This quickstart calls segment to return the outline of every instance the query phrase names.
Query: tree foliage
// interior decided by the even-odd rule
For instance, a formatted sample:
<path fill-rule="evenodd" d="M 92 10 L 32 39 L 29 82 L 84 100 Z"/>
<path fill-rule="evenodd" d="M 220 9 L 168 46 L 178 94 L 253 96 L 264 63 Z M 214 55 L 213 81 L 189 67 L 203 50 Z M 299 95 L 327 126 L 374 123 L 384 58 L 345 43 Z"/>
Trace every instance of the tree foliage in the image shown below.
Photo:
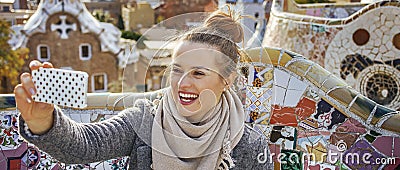
<path fill-rule="evenodd" d="M 121 37 L 127 39 L 131 39 L 137 41 L 142 35 L 139 33 L 132 31 L 122 31 Z"/>
<path fill-rule="evenodd" d="M 18 82 L 18 77 L 23 66 L 25 62 L 25 59 L 27 59 L 29 50 L 26 48 L 21 48 L 16 50 L 12 50 L 11 46 L 7 43 L 10 38 L 10 35 L 12 32 L 10 25 L 7 21 L 0 19 L 0 93 L 11 93 L 13 88 Z"/>
<path fill-rule="evenodd" d="M 113 22 L 113 18 L 111 17 L 109 13 L 105 13 L 104 11 L 100 10 L 96 10 L 93 12 L 93 16 L 99 21 L 102 22 L 111 23 Z"/>
<path fill-rule="evenodd" d="M 124 30 L 125 28 L 123 19 L 121 15 L 118 15 L 118 19 L 117 26 L 120 30 Z"/>

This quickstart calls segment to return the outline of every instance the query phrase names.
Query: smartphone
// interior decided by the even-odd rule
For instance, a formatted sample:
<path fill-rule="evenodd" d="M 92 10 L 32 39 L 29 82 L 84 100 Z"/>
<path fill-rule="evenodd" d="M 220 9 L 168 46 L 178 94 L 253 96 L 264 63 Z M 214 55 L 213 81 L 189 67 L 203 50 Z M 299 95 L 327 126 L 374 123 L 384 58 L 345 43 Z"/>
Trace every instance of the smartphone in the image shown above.
<path fill-rule="evenodd" d="M 66 107 L 79 108 L 81 109 L 87 107 L 88 75 L 86 72 L 51 68 L 40 68 L 37 70 L 32 71 L 32 80 L 35 85 L 37 92 L 33 97 L 35 101 L 48 103 Z"/>

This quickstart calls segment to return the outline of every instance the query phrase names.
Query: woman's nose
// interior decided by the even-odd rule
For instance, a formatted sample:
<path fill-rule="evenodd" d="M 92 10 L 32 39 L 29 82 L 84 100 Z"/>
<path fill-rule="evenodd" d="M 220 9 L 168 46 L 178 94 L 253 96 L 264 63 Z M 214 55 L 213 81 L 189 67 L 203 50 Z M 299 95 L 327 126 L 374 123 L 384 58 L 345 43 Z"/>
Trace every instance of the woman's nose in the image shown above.
<path fill-rule="evenodd" d="M 191 78 L 190 74 L 187 74 L 183 75 L 180 79 L 178 83 L 178 87 L 183 88 L 187 87 L 191 87 L 193 84 L 192 78 Z"/>

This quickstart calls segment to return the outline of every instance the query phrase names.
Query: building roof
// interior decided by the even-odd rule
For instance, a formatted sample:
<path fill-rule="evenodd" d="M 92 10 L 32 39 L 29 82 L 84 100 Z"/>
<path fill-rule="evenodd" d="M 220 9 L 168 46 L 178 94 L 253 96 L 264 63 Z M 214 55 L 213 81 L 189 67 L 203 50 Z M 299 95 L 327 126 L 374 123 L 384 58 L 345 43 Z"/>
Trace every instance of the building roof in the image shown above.
<path fill-rule="evenodd" d="M 13 4 L 15 1 L 16 0 L 0 0 L 0 4 Z"/>
<path fill-rule="evenodd" d="M 30 36 L 37 32 L 46 33 L 46 23 L 48 18 L 52 15 L 61 12 L 69 13 L 73 16 L 75 16 L 80 23 L 80 28 L 83 33 L 93 33 L 97 36 L 100 41 L 101 47 L 101 52 L 110 52 L 114 54 L 120 53 L 121 49 L 118 44 L 120 37 L 121 33 L 118 28 L 109 23 L 100 22 L 92 16 L 90 12 L 86 8 L 84 4 L 79 0 L 64 0 L 64 6 L 61 2 L 52 0 L 42 0 L 39 4 L 36 12 L 34 13 L 23 27 L 23 28 L 17 31 L 15 35 L 19 37 L 18 42 L 14 42 L 13 47 L 14 49 L 19 48 L 25 46 Z M 22 35 L 21 31 L 24 32 Z"/>

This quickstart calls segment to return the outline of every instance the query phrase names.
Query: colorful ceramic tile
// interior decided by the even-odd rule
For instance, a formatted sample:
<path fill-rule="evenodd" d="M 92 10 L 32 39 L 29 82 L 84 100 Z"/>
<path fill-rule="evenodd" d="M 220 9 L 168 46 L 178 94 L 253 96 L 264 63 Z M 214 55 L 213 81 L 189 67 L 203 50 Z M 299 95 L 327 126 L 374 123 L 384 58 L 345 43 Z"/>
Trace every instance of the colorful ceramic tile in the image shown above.
<path fill-rule="evenodd" d="M 329 144 L 327 145 L 326 146 L 327 150 L 328 150 L 326 162 L 331 164 L 335 164 L 337 166 L 341 166 L 342 162 L 341 161 L 343 157 L 344 150 L 342 148 L 338 148 L 338 146 L 330 144 Z"/>
<path fill-rule="evenodd" d="M 286 93 L 286 89 L 282 87 L 274 85 L 273 88 L 273 99 L 272 104 L 275 105 L 284 106 L 285 95 Z"/>
<path fill-rule="evenodd" d="M 353 100 L 359 93 L 355 90 L 352 88 L 344 87 L 340 87 L 342 88 L 335 89 L 328 93 L 328 95 L 337 101 L 345 107 L 348 107 L 349 105 Z"/>
<path fill-rule="evenodd" d="M 327 92 L 334 88 L 343 87 L 348 86 L 346 82 L 341 79 L 336 77 L 337 76 L 331 76 L 322 84 L 324 85 L 320 88 L 325 92 Z"/>
<path fill-rule="evenodd" d="M 296 146 L 297 132 L 296 128 L 287 126 L 273 126 L 272 129 L 270 137 L 270 142 L 274 144 L 278 144 L 282 146 L 283 149 L 294 149 Z"/>
<path fill-rule="evenodd" d="M 288 107 L 295 107 L 297 105 L 304 93 L 305 89 L 301 91 L 297 90 L 287 90 L 285 94 L 285 97 L 283 106 Z M 279 95 L 278 93 L 277 95 Z"/>
<path fill-rule="evenodd" d="M 57 170 L 62 169 L 57 160 L 53 158 L 49 155 L 46 153 L 42 151 L 40 151 L 41 158 L 40 159 L 39 164 L 35 167 L 39 170 Z"/>
<path fill-rule="evenodd" d="M 331 136 L 330 137 L 330 143 L 336 146 L 339 146 L 341 144 L 346 144 L 346 148 L 348 148 L 352 146 L 357 139 L 358 139 L 359 135 L 354 133 L 347 133 L 333 132 Z"/>
<path fill-rule="evenodd" d="M 26 157 L 29 170 L 30 169 L 35 167 L 39 164 L 41 157 L 40 152 L 38 148 L 32 145 L 30 145 L 27 150 Z"/>
<path fill-rule="evenodd" d="M 319 65 L 318 64 L 314 64 L 309 71 L 308 71 L 306 76 L 305 77 L 311 82 L 318 87 L 321 87 L 323 82 L 327 79 L 328 79 L 330 74 L 332 74 L 323 68 Z"/>
<path fill-rule="evenodd" d="M 272 126 L 260 124 L 250 124 L 253 125 L 253 129 L 260 134 L 264 135 L 265 137 L 269 139 L 272 129 Z"/>
<path fill-rule="evenodd" d="M 319 134 L 315 136 L 309 136 L 300 138 L 299 136 L 298 139 L 298 143 L 297 147 L 298 149 L 303 151 L 309 153 L 309 147 L 312 147 L 318 145 L 318 143 L 320 143 L 324 146 L 326 146 L 328 144 L 327 139 L 330 136 L 324 136 Z"/>
<path fill-rule="evenodd" d="M 383 105 L 378 105 L 374 114 L 374 116 L 371 122 L 372 124 L 376 124 L 381 118 L 387 115 L 392 114 L 397 111 L 391 109 L 387 107 L 381 106 Z"/>
<path fill-rule="evenodd" d="M 326 130 L 298 130 L 298 138 L 306 138 L 312 136 L 324 136 L 325 140 L 326 141 L 330 140 L 329 139 L 330 134 L 331 136 L 331 132 Z"/>
<path fill-rule="evenodd" d="M 13 150 L 6 150 L 2 151 L 2 154 L 0 154 L 0 160 L 4 160 L 5 161 L 0 161 L 0 167 L 1 167 L 8 170 L 26 170 L 28 169 L 28 165 L 26 164 L 27 160 L 27 158 L 26 153 L 28 148 L 28 144 L 26 143 L 24 143 L 20 145 L 15 149 Z"/>
<path fill-rule="evenodd" d="M 287 73 L 276 68 L 275 73 L 275 81 L 273 89 L 274 96 L 275 96 L 273 104 L 276 104 L 281 106 L 290 107 L 295 107 L 298 103 L 307 88 L 307 84 L 304 82 L 300 80 L 295 77 L 291 76 Z M 276 76 L 281 76 L 279 77 Z"/>
<path fill-rule="evenodd" d="M 337 167 L 340 167 L 340 170 L 349 170 L 351 169 L 344 164 L 339 161 L 335 164 Z"/>
<path fill-rule="evenodd" d="M 381 134 L 375 131 L 371 130 L 366 134 L 365 134 L 364 138 L 369 142 L 371 143 L 377 138 L 375 137 L 381 136 Z"/>
<path fill-rule="evenodd" d="M 372 144 L 378 151 L 382 153 L 386 156 L 391 157 L 393 156 L 392 153 L 393 152 L 395 147 L 394 142 L 394 137 L 388 136 L 379 136 L 381 137 L 377 137 L 376 140 L 374 140 Z"/>
<path fill-rule="evenodd" d="M 317 89 L 316 89 L 311 86 L 307 87 L 305 94 L 305 96 L 309 98 L 314 100 L 315 101 L 319 101 L 320 99 L 320 97 L 317 91 Z"/>
<path fill-rule="evenodd" d="M 342 161 L 349 167 L 353 169 L 366 170 L 375 170 L 379 169 L 382 165 L 374 164 L 377 158 L 381 159 L 385 157 L 384 156 L 378 152 L 377 153 L 376 149 L 371 146 L 367 141 L 363 140 L 359 140 L 342 155 L 344 156 Z"/>
<path fill-rule="evenodd" d="M 400 158 L 395 158 L 393 164 L 391 161 L 391 163 L 386 165 L 384 168 L 384 170 L 399 170 L 400 168 Z"/>
<path fill-rule="evenodd" d="M 299 101 L 295 109 L 295 112 L 297 116 L 298 120 L 302 121 L 303 120 L 307 119 L 309 117 L 315 112 L 316 108 L 316 102 L 308 98 L 304 97 Z"/>
<path fill-rule="evenodd" d="M 290 77 L 291 77 L 288 73 L 279 69 L 275 69 L 274 72 L 274 84 L 277 86 L 282 87 L 286 89 L 288 86 Z"/>
<path fill-rule="evenodd" d="M 396 157 L 400 157 L 400 138 L 399 137 L 395 137 L 397 138 L 394 138 L 394 145 L 393 156 Z"/>
<path fill-rule="evenodd" d="M 304 162 L 308 164 L 305 167 L 305 169 L 310 170 L 337 170 L 338 168 L 337 166 L 324 163 L 311 161 L 306 161 Z"/>
<path fill-rule="evenodd" d="M 350 111 L 354 113 L 358 116 L 360 116 L 363 120 L 367 120 L 370 114 L 373 110 L 374 108 L 377 104 L 373 101 L 363 96 L 358 96 L 354 103 L 353 104 L 350 108 Z"/>
<path fill-rule="evenodd" d="M 284 107 L 276 105 L 273 105 L 272 108 L 272 114 L 270 120 L 270 124 L 275 125 L 290 126 L 297 127 L 298 122 L 295 114 L 295 110 L 294 108 Z"/>
<path fill-rule="evenodd" d="M 278 157 L 280 153 L 281 149 L 281 146 L 276 144 L 269 144 L 269 148 L 270 154 L 272 155 L 272 159 L 275 163 L 276 162 L 278 161 Z"/>
<path fill-rule="evenodd" d="M 308 119 L 301 121 L 298 125 L 300 126 L 298 127 L 304 130 L 313 130 L 318 129 L 318 122 L 315 120 L 311 118 L 306 118 Z"/>
<path fill-rule="evenodd" d="M 269 123 L 270 113 L 268 112 L 261 112 L 249 111 L 245 111 L 247 117 L 246 119 L 246 123 L 250 123 L 259 124 L 267 125 L 269 124 L 268 121 Z"/>
<path fill-rule="evenodd" d="M 308 150 L 307 146 L 313 146 L 318 144 L 316 143 L 320 143 L 325 146 L 327 145 L 331 134 L 329 131 L 325 131 L 307 130 L 300 130 L 298 131 L 297 140 L 297 149 L 307 152 Z"/>
<path fill-rule="evenodd" d="M 291 76 L 288 84 L 284 102 L 284 106 L 293 107 L 297 105 L 300 99 L 303 95 L 308 85 L 304 82 L 300 80 L 295 77 Z"/>
<path fill-rule="evenodd" d="M 260 66 L 248 65 L 248 74 L 247 78 L 248 80 L 247 85 L 249 86 L 256 87 L 271 88 L 273 84 L 273 80 L 274 76 L 273 71 L 273 67 L 264 66 Z"/>
<path fill-rule="evenodd" d="M 288 67 L 287 68 L 287 69 L 300 76 L 304 76 L 306 72 L 309 68 L 311 66 L 314 64 L 312 61 L 303 59 L 304 60 L 300 59 L 294 62 L 290 63 Z"/>
<path fill-rule="evenodd" d="M 287 53 L 283 51 L 280 52 L 283 53 L 279 60 L 279 65 L 283 67 L 292 59 L 291 55 L 290 55 Z"/>
<path fill-rule="evenodd" d="M 303 168 L 302 157 L 303 153 L 300 151 L 290 150 L 282 149 L 281 151 L 281 155 L 285 155 L 280 157 L 281 165 L 281 170 L 302 170 Z"/>
<path fill-rule="evenodd" d="M 126 157 L 121 157 L 123 158 L 118 158 L 105 161 L 108 163 L 108 166 L 106 166 L 107 168 L 114 169 L 125 169 L 129 159 Z"/>
<path fill-rule="evenodd" d="M 0 148 L 3 150 L 7 150 L 11 149 L 11 150 L 15 149 L 20 145 L 22 144 L 23 140 L 19 135 L 17 125 L 17 115 L 15 114 L 3 114 L 5 115 L 0 115 L 0 126 L 1 124 L 0 133 Z"/>
<path fill-rule="evenodd" d="M 307 152 L 310 156 L 309 160 L 310 159 L 312 161 L 321 162 L 325 162 L 328 151 L 324 144 L 320 143 L 322 142 L 317 142 L 317 144 L 313 145 L 306 145 L 307 151 Z"/>
<path fill-rule="evenodd" d="M 332 129 L 334 125 L 344 122 L 347 117 L 339 111 L 334 108 L 334 107 L 324 100 L 321 100 L 317 105 L 317 111 L 315 115 L 313 117 L 318 123 L 320 128 Z"/>
<path fill-rule="evenodd" d="M 270 124 L 282 125 L 287 126 L 294 126 L 296 127 L 299 120 L 303 120 L 307 118 L 314 113 L 316 105 L 317 104 L 313 101 L 305 97 L 300 100 L 295 108 L 287 107 L 282 107 L 277 105 L 273 105 L 272 108 L 272 115 L 270 120 Z"/>
<path fill-rule="evenodd" d="M 336 132 L 349 132 L 354 133 L 365 134 L 367 131 L 363 125 L 355 119 L 350 117 L 342 124 L 336 128 Z"/>
<path fill-rule="evenodd" d="M 270 88 L 255 87 L 247 86 L 246 89 L 246 101 L 245 110 L 247 110 L 257 112 L 270 112 L 271 103 L 272 95 L 272 89 Z"/>

